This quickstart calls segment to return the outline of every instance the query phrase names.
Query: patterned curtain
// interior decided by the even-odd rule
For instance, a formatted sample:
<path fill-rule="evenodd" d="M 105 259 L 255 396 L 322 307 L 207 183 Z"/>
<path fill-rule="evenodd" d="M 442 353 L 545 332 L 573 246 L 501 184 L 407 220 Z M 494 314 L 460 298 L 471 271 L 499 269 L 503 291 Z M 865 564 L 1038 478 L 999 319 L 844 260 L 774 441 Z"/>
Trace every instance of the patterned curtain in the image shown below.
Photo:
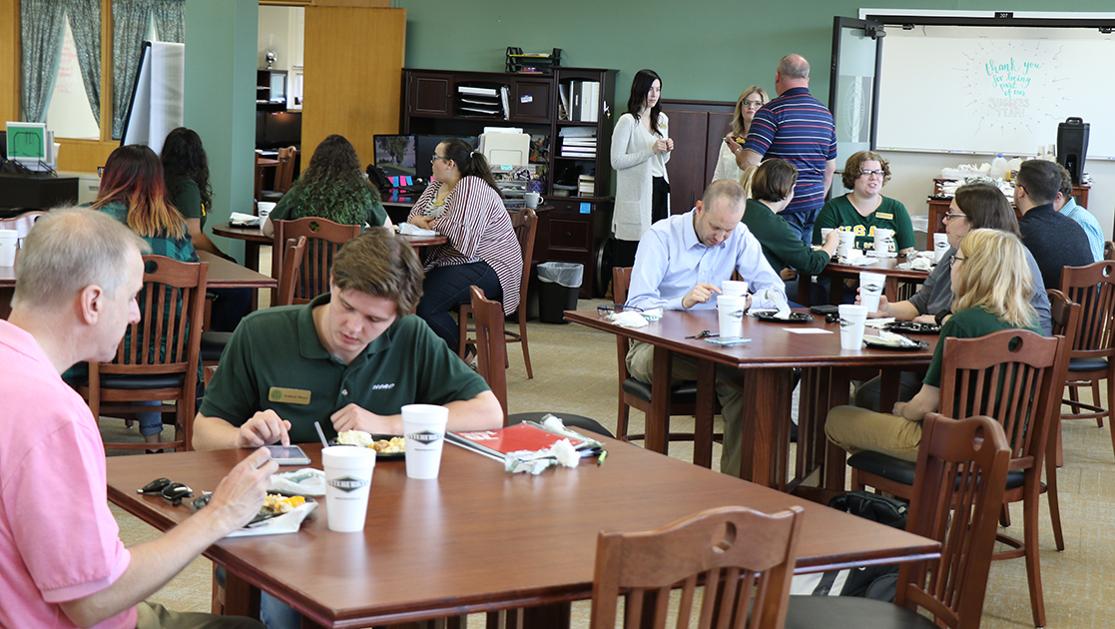
<path fill-rule="evenodd" d="M 156 29 L 161 41 L 182 42 L 184 35 L 183 0 L 112 0 L 112 9 L 114 33 L 113 42 L 113 139 L 121 137 L 123 124 L 140 60 L 142 47 L 151 20 L 155 19 Z"/>
<path fill-rule="evenodd" d="M 44 122 L 59 66 L 64 32 L 64 5 L 56 0 L 22 0 L 20 5 L 21 61 L 21 106 L 22 120 L 30 122 Z"/>
<path fill-rule="evenodd" d="M 160 41 L 167 42 L 184 43 L 184 21 L 183 10 L 184 0 L 155 0 L 152 9 L 157 34 Z"/>
<path fill-rule="evenodd" d="M 95 120 L 100 124 L 101 41 L 101 14 L 100 0 L 66 0 L 64 4 L 72 31 L 79 65 L 87 97 Z"/>

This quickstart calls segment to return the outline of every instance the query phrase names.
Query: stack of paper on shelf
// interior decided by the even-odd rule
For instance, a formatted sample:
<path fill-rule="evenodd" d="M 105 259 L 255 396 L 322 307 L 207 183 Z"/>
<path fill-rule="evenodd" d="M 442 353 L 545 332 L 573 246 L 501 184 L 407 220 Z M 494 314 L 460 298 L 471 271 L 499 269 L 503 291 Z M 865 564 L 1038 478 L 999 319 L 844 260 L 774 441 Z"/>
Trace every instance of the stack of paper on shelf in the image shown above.
<path fill-rule="evenodd" d="M 595 159 L 597 142 L 595 127 L 566 127 L 559 130 L 560 146 L 559 156 L 568 158 L 589 159 Z"/>
<path fill-rule="evenodd" d="M 509 92 L 507 86 L 495 87 L 489 87 L 458 85 L 458 109 L 461 114 L 466 115 L 508 119 L 510 114 L 509 107 Z"/>

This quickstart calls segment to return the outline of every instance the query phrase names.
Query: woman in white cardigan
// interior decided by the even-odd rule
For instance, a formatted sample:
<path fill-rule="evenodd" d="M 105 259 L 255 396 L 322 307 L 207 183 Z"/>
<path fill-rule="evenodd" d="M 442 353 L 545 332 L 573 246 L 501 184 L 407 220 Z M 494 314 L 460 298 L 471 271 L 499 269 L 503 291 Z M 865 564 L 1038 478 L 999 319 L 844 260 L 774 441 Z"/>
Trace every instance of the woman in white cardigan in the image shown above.
<path fill-rule="evenodd" d="M 632 266 L 639 239 L 649 228 L 652 223 L 669 216 L 669 187 L 666 163 L 674 147 L 673 140 L 668 137 L 668 118 L 660 109 L 661 80 L 653 70 L 643 69 L 636 74 L 632 83 L 627 112 L 621 116 L 614 127 L 610 158 L 617 177 L 617 185 L 611 233 L 616 240 L 613 255 L 614 266 Z"/>
<path fill-rule="evenodd" d="M 718 160 L 713 174 L 712 181 L 724 179 L 740 182 L 743 173 L 737 164 L 737 157 L 742 150 L 742 145 L 746 137 L 752 120 L 761 107 L 769 101 L 769 95 L 760 87 L 752 84 L 741 93 L 736 103 L 733 116 L 728 133 L 722 141 Z"/>

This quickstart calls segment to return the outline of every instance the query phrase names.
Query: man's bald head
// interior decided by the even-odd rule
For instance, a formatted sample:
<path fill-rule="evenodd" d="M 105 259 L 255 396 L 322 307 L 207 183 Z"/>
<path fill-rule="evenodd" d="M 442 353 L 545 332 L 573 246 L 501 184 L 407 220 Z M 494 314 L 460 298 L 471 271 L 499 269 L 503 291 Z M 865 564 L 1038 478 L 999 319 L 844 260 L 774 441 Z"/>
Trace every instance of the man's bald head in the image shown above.
<path fill-rule="evenodd" d="M 781 94 L 787 90 L 798 87 L 809 87 L 810 64 L 801 54 L 791 53 L 781 58 L 777 67 L 775 81 L 777 94 Z"/>
<path fill-rule="evenodd" d="M 12 307 L 51 307 L 65 304 L 87 286 L 98 285 L 110 296 L 124 279 L 123 271 L 129 262 L 129 255 L 149 252 L 149 246 L 126 226 L 103 212 L 77 208 L 52 210 L 37 221 L 24 241 L 16 265 L 17 282 Z"/>

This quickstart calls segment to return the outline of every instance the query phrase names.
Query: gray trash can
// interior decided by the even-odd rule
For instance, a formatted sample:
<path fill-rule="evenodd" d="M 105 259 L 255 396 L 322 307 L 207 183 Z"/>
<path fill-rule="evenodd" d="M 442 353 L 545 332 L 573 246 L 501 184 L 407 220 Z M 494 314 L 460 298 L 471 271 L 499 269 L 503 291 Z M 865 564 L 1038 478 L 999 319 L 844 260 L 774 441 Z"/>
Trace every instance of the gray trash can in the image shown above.
<path fill-rule="evenodd" d="M 544 262 L 537 266 L 539 285 L 539 320 L 548 323 L 567 323 L 563 318 L 563 311 L 576 309 L 578 296 L 583 279 L 583 265 L 578 263 L 556 262 Z"/>

